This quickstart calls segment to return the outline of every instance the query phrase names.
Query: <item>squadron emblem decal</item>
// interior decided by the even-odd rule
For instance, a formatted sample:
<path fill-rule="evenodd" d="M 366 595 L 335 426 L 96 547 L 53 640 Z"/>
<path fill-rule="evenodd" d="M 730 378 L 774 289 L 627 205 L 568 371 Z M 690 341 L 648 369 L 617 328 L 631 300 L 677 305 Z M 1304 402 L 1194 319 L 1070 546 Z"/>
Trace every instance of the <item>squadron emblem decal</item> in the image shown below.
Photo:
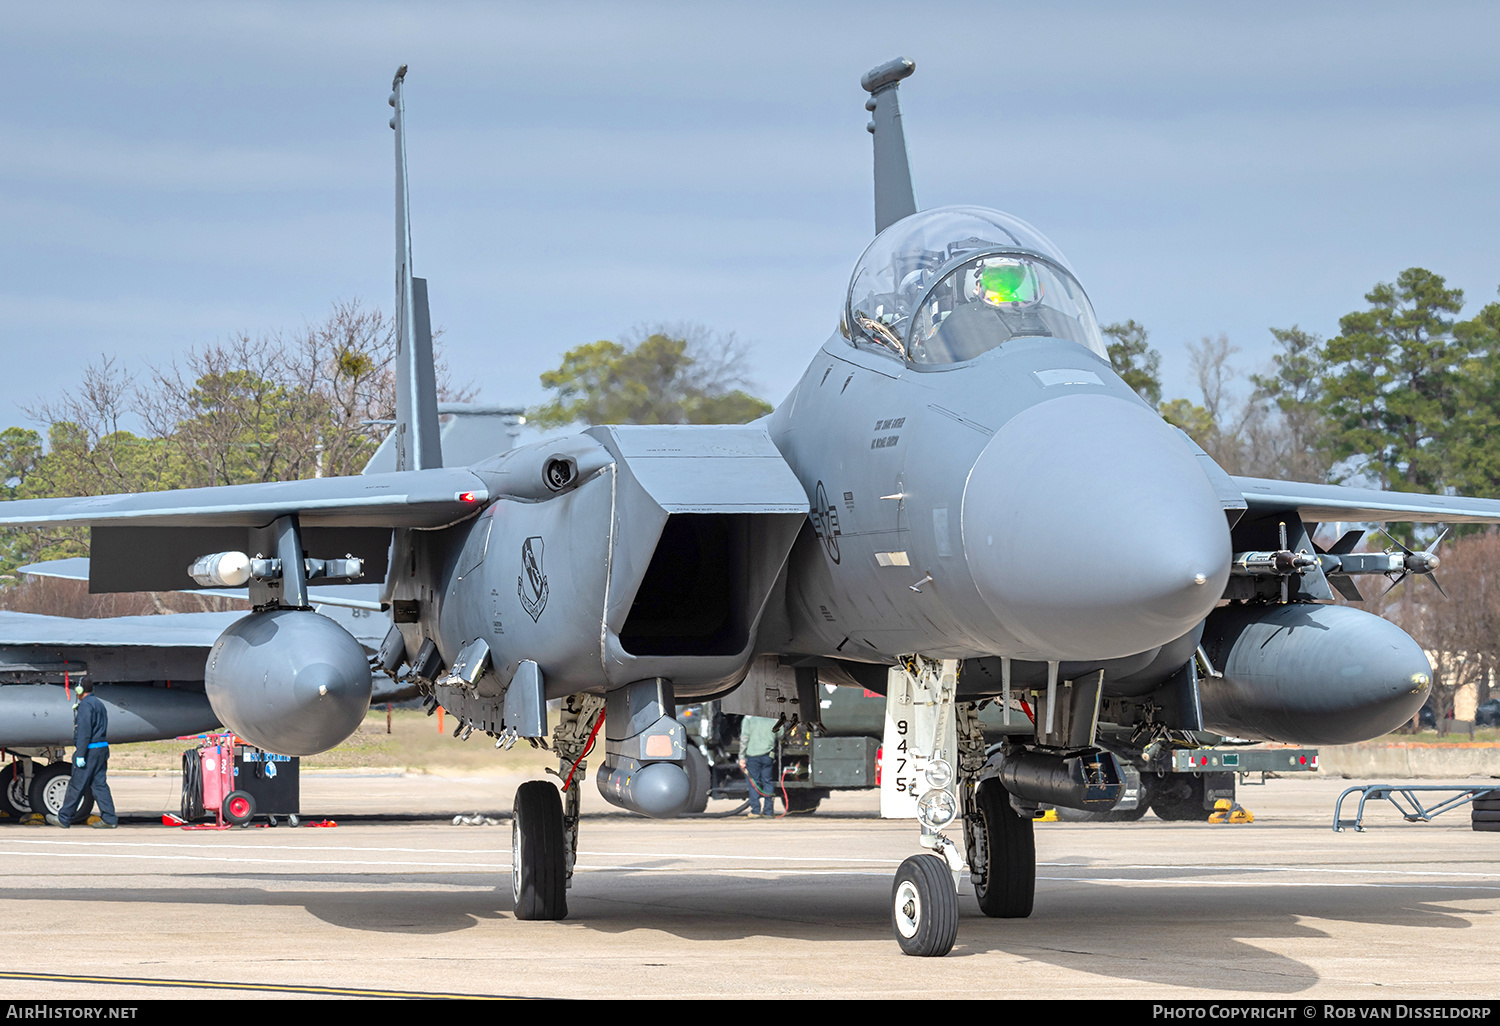
<path fill-rule="evenodd" d="M 828 556 L 836 565 L 840 562 L 840 556 L 838 539 L 841 533 L 836 505 L 829 503 L 824 483 L 818 480 L 815 495 L 815 503 L 811 513 L 815 532 L 822 541 Z"/>
<path fill-rule="evenodd" d="M 518 577 L 518 592 L 521 604 L 534 621 L 538 620 L 545 608 L 548 597 L 548 581 L 543 572 L 544 540 L 539 536 L 527 537 L 522 546 L 521 559 L 524 573 Z"/>

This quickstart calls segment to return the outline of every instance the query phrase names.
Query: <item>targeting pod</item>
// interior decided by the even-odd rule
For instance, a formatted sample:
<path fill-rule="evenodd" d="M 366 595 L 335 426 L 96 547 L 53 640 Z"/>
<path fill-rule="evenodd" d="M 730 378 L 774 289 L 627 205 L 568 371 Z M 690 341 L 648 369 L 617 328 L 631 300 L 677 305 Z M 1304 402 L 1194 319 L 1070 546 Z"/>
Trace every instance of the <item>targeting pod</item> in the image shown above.
<path fill-rule="evenodd" d="M 656 818 L 671 818 L 683 812 L 692 800 L 691 785 L 684 761 L 686 754 L 686 735 L 683 726 L 671 715 L 675 709 L 672 686 L 660 678 L 637 682 L 607 693 L 605 719 L 606 755 L 595 780 L 602 796 L 613 805 Z"/>

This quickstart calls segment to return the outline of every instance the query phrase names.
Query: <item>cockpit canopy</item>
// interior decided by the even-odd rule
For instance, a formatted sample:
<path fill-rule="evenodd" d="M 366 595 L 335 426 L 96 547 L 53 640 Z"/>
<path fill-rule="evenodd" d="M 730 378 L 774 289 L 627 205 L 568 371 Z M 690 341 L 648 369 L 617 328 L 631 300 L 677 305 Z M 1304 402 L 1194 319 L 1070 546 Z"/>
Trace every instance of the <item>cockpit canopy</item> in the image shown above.
<path fill-rule="evenodd" d="M 1064 257 L 1050 241 L 1028 223 L 995 210 L 978 207 L 942 207 L 908 216 L 878 235 L 863 254 L 852 276 L 845 317 L 851 341 L 886 348 L 913 364 L 940 365 L 967 361 L 1018 336 L 1043 336 L 1073 341 L 1108 358 L 1090 303 Z"/>

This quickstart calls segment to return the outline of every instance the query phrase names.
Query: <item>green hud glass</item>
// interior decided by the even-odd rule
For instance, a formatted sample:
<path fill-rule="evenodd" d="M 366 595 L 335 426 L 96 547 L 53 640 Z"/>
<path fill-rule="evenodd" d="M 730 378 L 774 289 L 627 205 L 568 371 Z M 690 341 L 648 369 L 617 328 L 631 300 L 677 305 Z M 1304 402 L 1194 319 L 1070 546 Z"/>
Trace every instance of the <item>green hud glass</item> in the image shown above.
<path fill-rule="evenodd" d="M 976 296 L 991 306 L 1001 307 L 1012 304 L 1029 304 L 1038 301 L 1043 293 L 1043 288 L 1030 262 L 1008 257 L 987 258 L 982 261 L 976 279 Z"/>

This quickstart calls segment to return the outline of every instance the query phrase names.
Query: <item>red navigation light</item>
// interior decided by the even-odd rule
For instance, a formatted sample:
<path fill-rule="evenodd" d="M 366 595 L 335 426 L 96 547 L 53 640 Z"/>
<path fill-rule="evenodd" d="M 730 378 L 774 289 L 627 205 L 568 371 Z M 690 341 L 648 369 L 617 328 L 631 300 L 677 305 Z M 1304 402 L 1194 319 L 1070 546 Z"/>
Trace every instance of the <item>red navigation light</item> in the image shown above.
<path fill-rule="evenodd" d="M 458 497 L 459 501 L 466 502 L 472 502 L 476 501 L 476 495 L 473 491 L 460 493 Z"/>

